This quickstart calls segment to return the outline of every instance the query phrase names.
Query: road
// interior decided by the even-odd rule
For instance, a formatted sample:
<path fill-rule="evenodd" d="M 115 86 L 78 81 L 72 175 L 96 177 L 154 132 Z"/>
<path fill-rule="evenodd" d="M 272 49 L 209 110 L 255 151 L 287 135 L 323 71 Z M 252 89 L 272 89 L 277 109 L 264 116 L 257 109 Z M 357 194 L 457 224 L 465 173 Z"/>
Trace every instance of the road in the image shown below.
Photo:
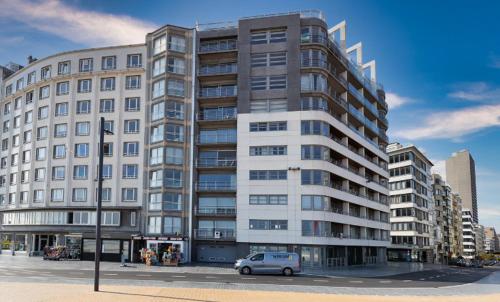
<path fill-rule="evenodd" d="M 481 269 L 448 267 L 444 269 L 401 274 L 385 277 L 356 278 L 352 277 L 327 277 L 308 275 L 298 275 L 290 277 L 267 275 L 253 275 L 225 274 L 169 272 L 141 271 L 101 271 L 101 279 L 120 280 L 132 285 L 136 282 L 152 280 L 166 282 L 166 283 L 179 281 L 227 284 L 262 284 L 310 286 L 337 287 L 364 288 L 436 288 L 460 285 L 474 282 L 490 274 L 494 269 L 489 268 Z M 93 279 L 93 270 L 58 269 L 27 267 L 8 267 L 0 270 L 0 281 L 9 279 L 22 280 L 29 282 L 41 282 L 49 280 Z"/>

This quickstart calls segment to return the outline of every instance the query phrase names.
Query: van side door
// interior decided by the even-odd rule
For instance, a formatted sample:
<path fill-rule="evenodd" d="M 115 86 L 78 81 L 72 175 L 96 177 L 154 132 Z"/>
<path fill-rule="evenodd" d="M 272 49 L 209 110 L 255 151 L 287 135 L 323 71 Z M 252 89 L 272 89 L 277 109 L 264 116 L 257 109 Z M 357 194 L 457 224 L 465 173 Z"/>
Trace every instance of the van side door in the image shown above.
<path fill-rule="evenodd" d="M 265 267 L 264 258 L 264 253 L 258 253 L 260 254 L 256 254 L 249 259 L 251 264 L 251 268 L 252 272 L 258 273 L 262 273 L 265 270 L 264 265 Z"/>

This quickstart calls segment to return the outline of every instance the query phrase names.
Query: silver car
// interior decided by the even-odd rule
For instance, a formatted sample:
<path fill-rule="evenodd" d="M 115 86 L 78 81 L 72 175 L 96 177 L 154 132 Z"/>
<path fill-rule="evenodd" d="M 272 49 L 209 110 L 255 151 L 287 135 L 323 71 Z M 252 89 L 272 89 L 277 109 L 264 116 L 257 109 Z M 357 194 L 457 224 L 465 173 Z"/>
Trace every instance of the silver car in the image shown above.
<path fill-rule="evenodd" d="M 249 275 L 250 274 L 282 274 L 286 276 L 290 276 L 301 271 L 300 257 L 297 253 L 277 252 L 264 252 L 260 253 L 251 254 L 244 258 L 236 261 L 234 268 L 241 274 Z"/>

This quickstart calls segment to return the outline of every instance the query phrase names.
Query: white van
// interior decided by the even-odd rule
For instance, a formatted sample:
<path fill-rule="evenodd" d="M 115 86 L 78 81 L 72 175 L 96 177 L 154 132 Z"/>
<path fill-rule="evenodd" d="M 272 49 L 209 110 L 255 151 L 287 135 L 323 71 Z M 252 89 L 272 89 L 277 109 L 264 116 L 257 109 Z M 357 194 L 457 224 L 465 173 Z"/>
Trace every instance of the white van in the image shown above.
<path fill-rule="evenodd" d="M 263 252 L 261 253 L 257 253 L 251 254 L 244 258 L 236 261 L 234 268 L 239 271 L 240 274 L 282 274 L 288 276 L 290 276 L 301 271 L 300 257 L 297 253 L 277 252 Z"/>

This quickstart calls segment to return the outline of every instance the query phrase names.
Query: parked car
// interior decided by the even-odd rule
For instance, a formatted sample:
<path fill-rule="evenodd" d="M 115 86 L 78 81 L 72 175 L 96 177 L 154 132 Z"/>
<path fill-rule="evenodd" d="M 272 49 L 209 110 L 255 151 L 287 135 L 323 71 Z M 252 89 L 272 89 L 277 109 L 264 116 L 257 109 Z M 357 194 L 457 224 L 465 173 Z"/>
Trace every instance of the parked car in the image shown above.
<path fill-rule="evenodd" d="M 286 276 L 290 276 L 301 271 L 300 257 L 297 253 L 277 252 L 264 252 L 258 253 L 251 254 L 242 259 L 238 259 L 233 267 L 241 274 L 282 274 Z"/>

